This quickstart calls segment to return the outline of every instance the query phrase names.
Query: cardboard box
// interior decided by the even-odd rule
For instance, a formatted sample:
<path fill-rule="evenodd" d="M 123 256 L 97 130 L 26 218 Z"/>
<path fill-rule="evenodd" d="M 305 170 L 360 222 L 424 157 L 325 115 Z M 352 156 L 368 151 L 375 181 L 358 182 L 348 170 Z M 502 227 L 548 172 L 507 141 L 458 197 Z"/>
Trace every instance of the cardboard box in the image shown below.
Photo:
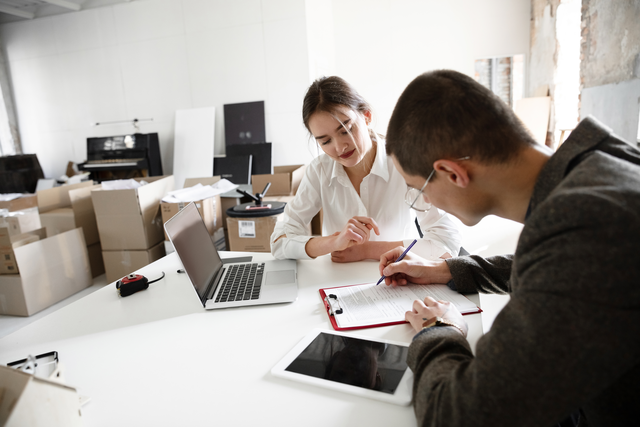
<path fill-rule="evenodd" d="M 16 211 L 30 208 L 37 207 L 37 196 L 34 194 L 23 194 L 22 196 L 16 199 L 9 201 L 0 201 L 0 209 L 6 209 L 10 211 Z"/>
<path fill-rule="evenodd" d="M 28 316 L 40 311 L 85 288 L 92 284 L 87 250 L 81 229 L 75 229 L 70 231 L 13 249 L 20 274 L 0 275 L 0 314 L 9 315 Z"/>
<path fill-rule="evenodd" d="M 311 222 L 311 235 L 316 236 L 322 236 L 323 218 L 323 210 L 321 209 L 314 217 Z"/>
<path fill-rule="evenodd" d="M 216 196 L 194 202 L 201 216 L 210 235 L 212 235 L 218 229 L 222 227 L 221 201 L 220 196 Z M 162 220 L 164 224 L 186 206 L 190 203 L 187 202 L 171 203 L 162 202 L 161 204 Z M 169 240 L 165 230 L 165 240 Z"/>
<path fill-rule="evenodd" d="M 227 218 L 228 218 L 226 213 L 228 209 L 240 204 L 240 202 L 241 198 L 221 197 L 221 214 L 223 227 L 226 229 L 227 225 Z"/>
<path fill-rule="evenodd" d="M 219 195 L 211 198 L 195 201 L 196 206 L 205 224 L 210 235 L 223 226 L 221 202 L 221 198 Z M 161 202 L 161 211 L 163 224 L 171 218 L 187 205 L 189 202 L 171 203 Z M 220 180 L 220 177 L 214 176 L 215 177 L 197 178 L 189 178 L 185 180 L 185 189 L 199 184 L 206 185 L 211 185 Z M 165 240 L 169 240 L 165 232 Z"/>
<path fill-rule="evenodd" d="M 290 196 L 295 195 L 305 172 L 306 165 L 293 165 L 289 166 L 274 166 L 274 174 L 252 175 L 252 183 L 253 193 L 262 192 L 269 181 L 271 185 L 267 192 L 268 196 Z"/>
<path fill-rule="evenodd" d="M 0 275 L 7 274 L 14 274 L 18 273 L 18 268 L 13 249 L 0 249 Z"/>
<path fill-rule="evenodd" d="M 221 180 L 220 176 L 212 176 L 212 177 L 190 178 L 185 179 L 184 187 L 182 188 L 188 188 L 193 186 L 197 184 L 208 185 L 212 185 L 216 183 Z"/>
<path fill-rule="evenodd" d="M 99 242 L 99 237 L 91 195 L 91 191 L 102 187 L 90 181 L 81 183 L 61 186 L 37 192 L 38 202 L 38 208 L 40 212 L 40 219 L 49 236 L 65 232 L 69 230 L 81 227 L 88 246 Z"/>
<path fill-rule="evenodd" d="M 0 274 L 15 274 L 20 272 L 15 258 L 14 249 L 21 246 L 41 240 L 46 239 L 46 232 L 44 228 L 39 229 L 31 232 L 17 235 L 11 235 L 6 227 L 0 227 Z"/>
<path fill-rule="evenodd" d="M 63 208 L 55 209 L 45 213 L 40 213 L 40 220 L 41 224 L 46 230 L 48 236 L 53 236 L 77 228 L 75 222 L 74 213 L 71 207 L 67 208 Z"/>
<path fill-rule="evenodd" d="M 68 192 L 71 205 L 74 214 L 75 226 L 82 228 L 87 246 L 100 242 L 100 238 L 97 225 L 96 217 L 91 194 L 92 191 L 101 188 L 101 185 L 91 185 L 89 186 L 83 186 L 76 189 L 73 189 Z"/>
<path fill-rule="evenodd" d="M 283 214 L 275 216 L 253 218 L 243 218 L 227 217 L 228 236 L 227 245 L 231 251 L 264 252 L 271 252 L 270 245 L 270 239 L 277 221 L 282 220 Z"/>
<path fill-rule="evenodd" d="M 38 209 L 41 214 L 55 209 L 71 207 L 70 191 L 81 188 L 93 186 L 92 180 L 80 183 L 61 186 L 39 191 L 36 193 L 38 204 Z"/>
<path fill-rule="evenodd" d="M 157 244 L 148 250 L 130 250 L 108 251 L 103 250 L 102 254 L 106 273 L 106 279 L 109 284 L 165 256 L 164 240 Z"/>
<path fill-rule="evenodd" d="M 5 213 L 0 219 L 0 227 L 8 227 L 10 235 L 16 235 L 21 234 L 42 228 L 40 219 L 37 208 L 29 208 L 23 210 Z"/>
<path fill-rule="evenodd" d="M 101 243 L 103 251 L 138 250 L 145 251 L 163 241 L 164 237 L 163 224 L 159 206 L 162 198 L 170 191 L 174 189 L 174 176 L 160 176 L 156 177 L 135 178 L 137 182 L 143 180 L 149 183 L 136 189 L 113 190 L 95 189 L 91 193 Z M 105 268 L 109 271 L 105 261 Z"/>
<path fill-rule="evenodd" d="M 103 259 L 102 254 L 102 250 L 99 242 L 94 244 L 87 246 L 87 249 L 92 278 L 105 274 L 105 268 Z"/>
<path fill-rule="evenodd" d="M 54 381 L 36 376 L 11 367 L 0 366 L 0 384 L 2 384 L 2 399 L 0 399 L 0 425 L 7 427 L 34 426 L 54 426 L 79 427 L 83 424 L 80 409 L 80 398 L 76 390 L 63 384 L 59 381 Z"/>
<path fill-rule="evenodd" d="M 99 185 L 92 185 L 69 191 L 68 195 L 70 203 L 69 207 L 57 208 L 40 214 L 40 221 L 43 227 L 47 228 L 47 235 L 52 236 L 58 234 L 77 228 L 81 228 L 88 246 L 99 242 L 99 236 L 95 214 L 91 197 L 91 191 L 102 187 Z"/>

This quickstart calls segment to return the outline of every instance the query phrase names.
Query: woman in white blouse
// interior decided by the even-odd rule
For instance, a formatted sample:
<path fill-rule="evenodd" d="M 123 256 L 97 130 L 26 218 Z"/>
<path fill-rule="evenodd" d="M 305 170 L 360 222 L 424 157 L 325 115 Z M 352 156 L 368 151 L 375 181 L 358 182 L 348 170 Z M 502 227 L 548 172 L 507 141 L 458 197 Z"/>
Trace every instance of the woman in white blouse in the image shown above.
<path fill-rule="evenodd" d="M 406 246 L 416 237 L 418 242 L 411 251 L 430 259 L 456 257 L 460 248 L 459 231 L 448 215 L 434 207 L 427 206 L 421 211 L 413 210 L 405 200 L 408 188 L 385 151 L 384 139 L 369 127 L 372 115 L 370 106 L 348 83 L 338 76 L 319 78 L 309 88 L 303 103 L 303 122 L 324 153 L 311 162 L 293 200 L 285 208 L 283 221 L 277 222 L 271 238 L 271 251 L 276 258 L 309 259 L 330 253 L 334 262 L 348 262 L 370 259 L 379 260 L 380 255 L 398 246 Z M 323 210 L 322 236 L 310 236 L 307 231 L 310 221 L 321 209 Z M 421 239 L 415 222 L 416 216 L 423 234 Z"/>

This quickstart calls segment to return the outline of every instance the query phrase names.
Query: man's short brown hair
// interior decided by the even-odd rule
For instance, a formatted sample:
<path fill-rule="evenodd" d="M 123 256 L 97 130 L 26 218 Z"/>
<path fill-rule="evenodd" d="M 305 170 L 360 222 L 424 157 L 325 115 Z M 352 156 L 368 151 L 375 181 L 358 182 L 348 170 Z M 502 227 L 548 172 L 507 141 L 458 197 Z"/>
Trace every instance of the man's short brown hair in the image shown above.
<path fill-rule="evenodd" d="M 537 144 L 533 138 L 509 106 L 488 89 L 466 75 L 450 70 L 439 70 L 422 74 L 412 81 L 403 92 L 396 105 L 388 125 L 386 145 L 387 154 L 395 156 L 404 171 L 410 175 L 427 177 L 433 169 L 433 163 L 440 159 L 454 159 L 469 156 L 475 160 L 487 163 L 504 163 L 513 158 L 523 147 Z"/>

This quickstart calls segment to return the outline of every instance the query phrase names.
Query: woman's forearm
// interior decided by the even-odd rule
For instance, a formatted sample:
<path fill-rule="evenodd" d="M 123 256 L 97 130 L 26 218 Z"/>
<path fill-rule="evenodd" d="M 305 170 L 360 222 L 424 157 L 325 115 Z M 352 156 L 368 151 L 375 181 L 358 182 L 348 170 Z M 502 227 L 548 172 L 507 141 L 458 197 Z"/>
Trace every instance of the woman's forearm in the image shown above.
<path fill-rule="evenodd" d="M 306 252 L 309 257 L 314 258 L 331 253 L 334 249 L 336 238 L 336 236 L 322 236 L 320 237 L 313 237 L 306 242 L 305 249 Z"/>

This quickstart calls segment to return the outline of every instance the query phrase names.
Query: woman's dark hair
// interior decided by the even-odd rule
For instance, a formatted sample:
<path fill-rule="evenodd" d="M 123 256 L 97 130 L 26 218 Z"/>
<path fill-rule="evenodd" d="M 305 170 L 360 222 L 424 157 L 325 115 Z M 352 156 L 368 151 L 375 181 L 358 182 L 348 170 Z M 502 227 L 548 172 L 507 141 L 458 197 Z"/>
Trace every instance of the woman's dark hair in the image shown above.
<path fill-rule="evenodd" d="M 365 99 L 348 83 L 342 78 L 335 76 L 329 77 L 322 77 L 314 81 L 309 88 L 304 98 L 302 111 L 303 123 L 310 133 L 309 124 L 310 117 L 315 113 L 320 111 L 329 113 L 335 115 L 337 107 L 343 106 L 363 114 L 367 111 L 371 111 L 371 107 Z"/>
<path fill-rule="evenodd" d="M 401 167 L 407 174 L 427 177 L 433 169 L 433 163 L 440 159 L 454 159 L 469 156 L 475 160 L 490 163 L 503 163 L 509 161 L 524 147 L 535 145 L 535 141 L 511 108 L 493 93 L 470 77 L 452 70 L 439 70 L 422 74 L 410 83 L 399 98 L 388 125 L 386 146 L 387 154 L 395 156 Z"/>

